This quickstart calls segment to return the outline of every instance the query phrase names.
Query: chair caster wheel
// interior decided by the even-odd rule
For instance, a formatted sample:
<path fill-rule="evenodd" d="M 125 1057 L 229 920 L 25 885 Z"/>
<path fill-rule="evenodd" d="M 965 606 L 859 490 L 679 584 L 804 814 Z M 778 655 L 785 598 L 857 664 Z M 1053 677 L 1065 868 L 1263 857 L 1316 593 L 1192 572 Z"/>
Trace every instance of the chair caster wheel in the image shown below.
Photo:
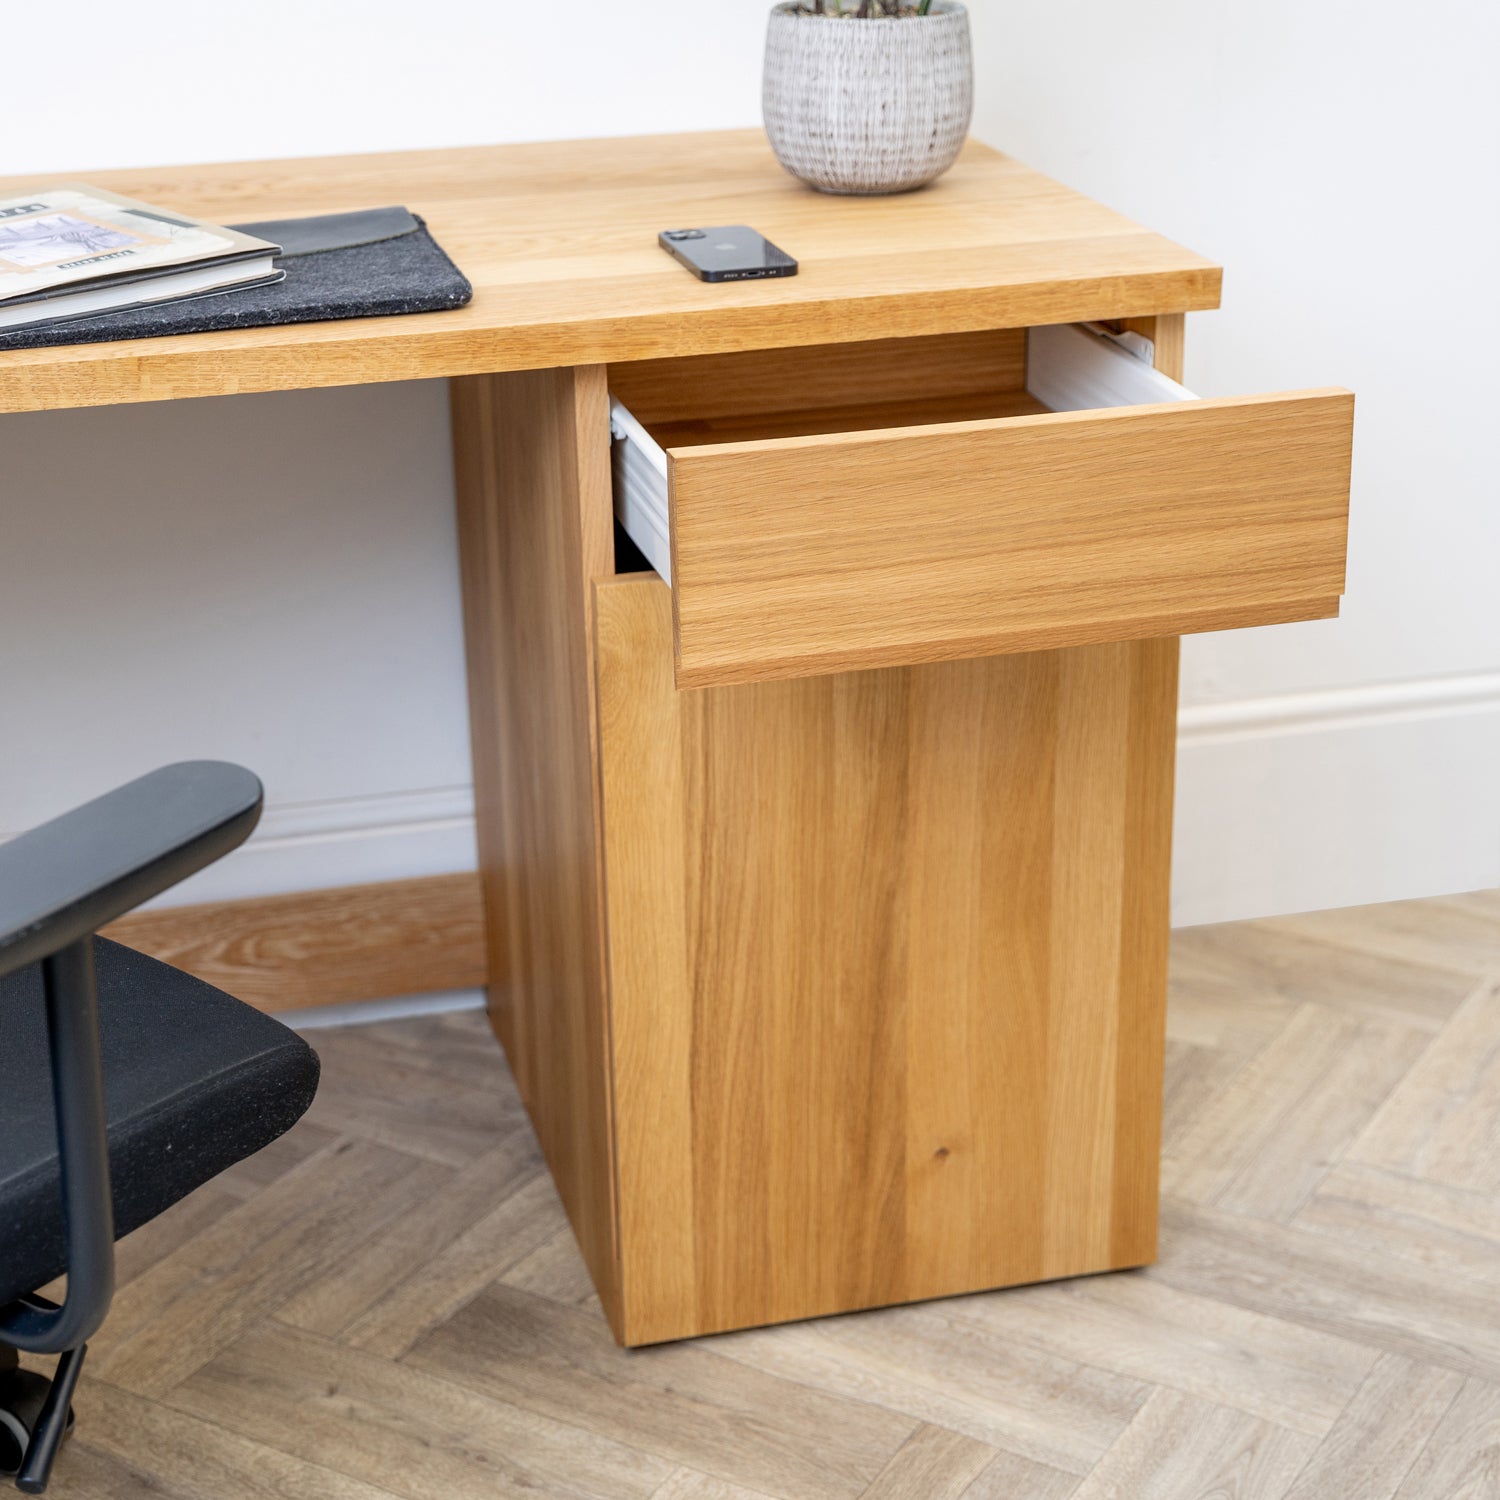
<path fill-rule="evenodd" d="M 52 1382 L 41 1374 L 20 1369 L 0 1372 L 0 1477 L 9 1478 L 19 1473 Z M 64 1436 L 71 1434 L 74 1426 L 74 1413 L 70 1406 Z"/>

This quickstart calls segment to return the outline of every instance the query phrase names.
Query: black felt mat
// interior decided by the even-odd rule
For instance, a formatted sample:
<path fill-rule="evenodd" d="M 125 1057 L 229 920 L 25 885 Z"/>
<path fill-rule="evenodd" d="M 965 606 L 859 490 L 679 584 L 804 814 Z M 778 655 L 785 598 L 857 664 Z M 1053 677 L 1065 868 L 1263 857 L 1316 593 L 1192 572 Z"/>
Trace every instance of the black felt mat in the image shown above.
<path fill-rule="evenodd" d="M 357 243 L 335 248 L 319 248 L 279 259 L 275 264 L 287 272 L 284 281 L 200 298 L 0 331 L 0 350 L 46 347 L 306 322 L 438 311 L 460 307 L 472 299 L 472 286 L 428 232 L 421 218 L 409 215 L 410 231 L 373 240 L 368 238 L 368 214 L 319 216 L 323 225 L 347 218 Z M 237 227 L 283 243 L 271 223 Z"/>

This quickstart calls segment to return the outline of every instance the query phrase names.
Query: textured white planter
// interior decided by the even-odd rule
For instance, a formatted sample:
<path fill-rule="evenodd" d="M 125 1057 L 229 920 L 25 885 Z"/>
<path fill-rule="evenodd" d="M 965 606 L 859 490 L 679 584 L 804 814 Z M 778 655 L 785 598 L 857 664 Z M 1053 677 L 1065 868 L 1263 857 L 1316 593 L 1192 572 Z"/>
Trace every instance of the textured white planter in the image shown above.
<path fill-rule="evenodd" d="M 763 96 L 765 127 L 778 159 L 794 176 L 827 193 L 877 194 L 907 191 L 931 182 L 952 164 L 966 136 L 972 111 L 972 57 L 967 11 L 957 0 L 934 0 L 929 16 L 865 20 L 801 14 L 796 2 L 775 5 L 769 18 Z"/>

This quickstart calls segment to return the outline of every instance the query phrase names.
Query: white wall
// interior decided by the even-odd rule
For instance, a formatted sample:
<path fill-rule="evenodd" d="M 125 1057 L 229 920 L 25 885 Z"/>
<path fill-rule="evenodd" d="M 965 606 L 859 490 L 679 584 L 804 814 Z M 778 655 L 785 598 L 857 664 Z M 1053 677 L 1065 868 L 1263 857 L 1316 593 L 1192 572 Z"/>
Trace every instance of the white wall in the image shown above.
<path fill-rule="evenodd" d="M 1358 392 L 1348 591 L 1339 621 L 1201 636 L 1185 642 L 1175 912 L 1183 923 L 1500 885 L 1500 478 L 1479 437 L 1493 430 L 1500 386 L 1484 315 L 1500 256 L 1500 97 L 1491 72 L 1500 48 L 1500 9 L 1489 0 L 1437 0 L 1419 10 L 1388 0 L 1264 0 L 1232 6 L 1189 0 L 1080 1 L 996 8 L 979 29 L 982 134 L 1032 164 L 1225 264 L 1223 310 L 1189 318 L 1187 383 L 1205 396 L 1341 383 Z"/>
<path fill-rule="evenodd" d="M 979 135 L 1227 265 L 1224 310 L 1190 319 L 1188 382 L 1206 394 L 1344 383 L 1359 393 L 1349 597 L 1340 621 L 1196 638 L 1185 651 L 1176 909 L 1180 921 L 1198 921 L 1500 884 L 1500 508 L 1480 443 L 1499 397 L 1482 318 L 1500 241 L 1494 178 L 1500 108 L 1485 72 L 1500 43 L 1500 12 L 1479 0 L 1437 0 L 1429 7 L 1281 0 L 1231 7 L 1172 0 L 1021 6 L 976 0 Z M 443 387 L 417 384 L 0 418 L 0 830 L 16 830 L 167 758 L 222 754 L 260 769 L 273 802 L 258 839 L 181 894 L 200 899 L 461 868 L 474 858 Z M 66 91 L 47 66 L 10 73 L 0 173 L 84 173 L 88 168 L 755 124 L 764 0 L 720 0 L 714 7 L 573 0 L 566 5 L 261 5 L 254 13 L 158 4 L 148 34 L 118 5 L 82 0 L 69 8 Z M 59 55 L 55 15 L 34 6 L 6 19 L 8 53 L 41 60 Z"/>

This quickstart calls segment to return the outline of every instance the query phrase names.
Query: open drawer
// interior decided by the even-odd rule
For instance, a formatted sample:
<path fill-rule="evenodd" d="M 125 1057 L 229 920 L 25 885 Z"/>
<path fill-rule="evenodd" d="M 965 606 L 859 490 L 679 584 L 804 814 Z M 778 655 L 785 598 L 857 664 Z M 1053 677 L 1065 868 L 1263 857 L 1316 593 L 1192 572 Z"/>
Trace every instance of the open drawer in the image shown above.
<path fill-rule="evenodd" d="M 745 410 L 722 409 L 707 417 L 686 416 L 682 395 L 664 404 L 623 366 L 612 411 L 617 516 L 672 590 L 678 686 L 705 686 L 1334 616 L 1344 580 L 1353 396 L 1339 389 L 1200 400 L 1127 347 L 1130 339 L 1090 325 L 1017 330 L 1011 384 L 998 367 L 991 390 L 779 411 L 747 380 Z M 796 404 L 796 386 L 781 390 L 784 406 Z"/>

